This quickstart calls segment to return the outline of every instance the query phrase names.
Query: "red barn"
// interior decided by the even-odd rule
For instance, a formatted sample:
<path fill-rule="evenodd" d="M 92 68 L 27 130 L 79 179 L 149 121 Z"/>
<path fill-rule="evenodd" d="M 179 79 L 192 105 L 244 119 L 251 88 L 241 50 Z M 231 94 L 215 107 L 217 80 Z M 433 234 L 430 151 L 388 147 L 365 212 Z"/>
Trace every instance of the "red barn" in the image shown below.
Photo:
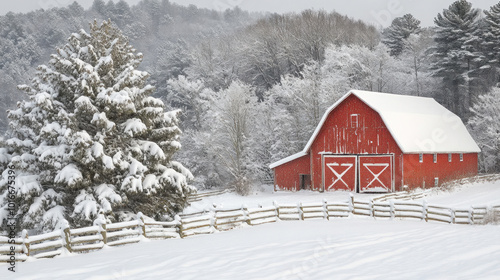
<path fill-rule="evenodd" d="M 351 90 L 326 111 L 303 151 L 274 163 L 269 166 L 274 172 L 274 181 L 275 189 L 293 190 L 308 189 L 321 191 L 344 190 L 355 192 L 390 192 L 402 190 L 404 185 L 410 188 L 421 187 L 425 188 L 437 186 L 443 182 L 477 174 L 479 148 L 468 132 L 460 118 L 430 98 L 381 93 L 355 90 Z"/>

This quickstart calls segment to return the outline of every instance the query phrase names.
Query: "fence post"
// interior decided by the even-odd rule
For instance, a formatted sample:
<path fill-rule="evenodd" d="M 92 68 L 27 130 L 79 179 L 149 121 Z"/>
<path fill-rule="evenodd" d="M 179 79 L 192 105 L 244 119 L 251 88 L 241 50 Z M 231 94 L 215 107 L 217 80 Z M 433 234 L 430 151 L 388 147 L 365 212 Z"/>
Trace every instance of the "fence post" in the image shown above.
<path fill-rule="evenodd" d="M 107 244 L 107 237 L 106 224 L 104 223 L 105 224 L 101 224 L 101 236 L 102 234 L 104 244 Z"/>
<path fill-rule="evenodd" d="M 349 205 L 350 203 L 349 208 L 351 209 L 349 209 L 352 214 L 354 214 L 354 195 L 351 193 L 349 193 L 350 196 Z"/>
<path fill-rule="evenodd" d="M 472 206 L 470 206 L 468 212 L 468 222 L 471 226 L 473 223 L 473 210 Z"/>
<path fill-rule="evenodd" d="M 424 218 L 427 223 L 428 221 L 428 207 L 427 202 L 424 198 L 423 203 L 423 218 Z"/>
<path fill-rule="evenodd" d="M 145 221 L 144 220 L 144 216 L 142 212 L 138 212 L 137 215 L 138 223 L 142 230 L 142 235 L 147 238 L 146 229 Z"/>
<path fill-rule="evenodd" d="M 279 206 L 278 202 L 274 200 L 273 203 L 273 207 L 274 205 L 275 211 L 276 219 L 279 220 Z"/>
<path fill-rule="evenodd" d="M 213 230 L 217 230 L 217 210 L 214 203 L 214 205 L 213 207 L 209 209 L 209 213 L 211 217 L 210 218 L 210 224 Z"/>
<path fill-rule="evenodd" d="M 180 238 L 184 238 L 185 237 L 183 233 L 182 219 L 179 215 L 175 215 L 174 220 L 178 222 L 177 223 L 176 227 L 179 234 Z"/>
<path fill-rule="evenodd" d="M 243 218 L 244 218 L 246 223 L 249 225 L 251 225 L 251 221 L 250 219 L 247 205 L 243 204 L 241 208 L 243 214 Z"/>
<path fill-rule="evenodd" d="M 24 229 L 21 234 L 21 236 L 23 240 L 22 242 L 23 246 L 23 253 L 24 251 L 29 258 L 30 255 L 30 245 L 28 233 L 26 229 Z"/>
<path fill-rule="evenodd" d="M 99 214 L 97 219 L 94 221 L 94 225 L 100 226 L 99 227 L 99 232 L 101 235 L 103 239 L 103 242 L 106 246 L 107 242 L 106 225 L 106 221 L 103 214 Z"/>
<path fill-rule="evenodd" d="M 299 216 L 300 220 L 304 220 L 304 214 L 303 209 L 302 202 L 299 202 L 298 204 Z"/>
<path fill-rule="evenodd" d="M 454 224 L 456 223 L 455 210 L 452 208 L 450 208 L 450 223 Z"/>
<path fill-rule="evenodd" d="M 389 202 L 390 206 L 390 216 L 391 220 L 395 218 L 395 210 L 394 201 L 392 198 Z"/>
<path fill-rule="evenodd" d="M 374 212 L 373 199 L 370 199 L 369 204 L 370 213 L 370 217 L 374 217 Z"/>
<path fill-rule="evenodd" d="M 426 202 L 424 198 L 422 201 L 422 211 L 421 220 L 426 220 Z"/>
<path fill-rule="evenodd" d="M 328 220 L 329 220 L 328 205 L 327 200 L 325 199 L 323 199 L 323 208 L 324 218 Z"/>
<path fill-rule="evenodd" d="M 63 234 L 65 243 L 64 245 L 67 250 L 71 253 L 72 252 L 71 243 L 71 237 L 69 223 L 66 221 L 64 221 L 63 230 Z"/>

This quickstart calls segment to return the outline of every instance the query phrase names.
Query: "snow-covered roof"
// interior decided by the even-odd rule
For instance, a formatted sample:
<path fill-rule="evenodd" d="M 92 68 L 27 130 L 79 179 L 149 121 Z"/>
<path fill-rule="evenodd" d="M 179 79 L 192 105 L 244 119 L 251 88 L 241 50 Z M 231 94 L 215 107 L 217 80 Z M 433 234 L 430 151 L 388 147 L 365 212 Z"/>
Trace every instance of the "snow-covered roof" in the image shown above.
<path fill-rule="evenodd" d="M 272 169 L 283 164 L 299 158 L 303 156 L 307 155 L 307 153 L 303 151 L 300 152 L 295 154 L 294 154 L 285 158 L 269 165 L 270 169 Z"/>
<path fill-rule="evenodd" d="M 302 152 L 279 161 L 270 165 L 270 169 L 299 157 L 299 154 L 307 154 L 328 116 L 338 105 L 351 95 L 355 95 L 380 115 L 386 126 L 403 153 L 479 153 L 480 149 L 467 130 L 460 118 L 431 98 L 402 95 L 356 90 L 351 90 L 328 109 L 326 111 L 311 137 Z"/>

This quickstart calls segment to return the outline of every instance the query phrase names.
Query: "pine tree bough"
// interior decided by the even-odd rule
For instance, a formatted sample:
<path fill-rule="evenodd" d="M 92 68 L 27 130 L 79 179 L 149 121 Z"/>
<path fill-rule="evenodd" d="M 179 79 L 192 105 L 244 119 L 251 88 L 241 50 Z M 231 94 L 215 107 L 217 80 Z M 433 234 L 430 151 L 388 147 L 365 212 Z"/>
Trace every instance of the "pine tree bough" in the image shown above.
<path fill-rule="evenodd" d="M 72 34 L 65 45 L 52 55 L 49 63 L 38 67 L 36 74 L 30 85 L 19 86 L 30 98 L 19 103 L 18 110 L 9 111 L 10 128 L 0 151 L 1 171 L 8 163 L 16 166 L 16 184 L 19 227 L 47 231 L 62 227 L 68 220 L 73 227 L 90 226 L 99 213 L 105 214 L 107 221 L 122 221 L 128 219 L 128 213 L 140 212 L 160 220 L 163 215 L 172 215 L 187 206 L 187 195 L 195 190 L 188 183 L 194 176 L 181 164 L 172 160 L 173 154 L 180 149 L 178 121 L 179 111 L 165 112 L 163 101 L 149 96 L 156 90 L 145 82 L 149 74 L 136 69 L 142 60 L 142 54 L 136 52 L 122 33 L 108 20 L 99 25 L 95 20 L 90 26 L 90 34 L 83 30 Z M 4 170 L 0 183 L 0 220 L 6 216 L 6 173 Z"/>

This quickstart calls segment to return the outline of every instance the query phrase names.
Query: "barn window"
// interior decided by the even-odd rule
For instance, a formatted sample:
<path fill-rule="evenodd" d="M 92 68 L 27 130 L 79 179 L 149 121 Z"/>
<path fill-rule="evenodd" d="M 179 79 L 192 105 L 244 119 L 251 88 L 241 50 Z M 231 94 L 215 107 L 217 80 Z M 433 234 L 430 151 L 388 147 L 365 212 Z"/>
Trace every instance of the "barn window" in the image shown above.
<path fill-rule="evenodd" d="M 423 154 L 421 154 L 423 153 L 419 154 L 419 162 L 421 162 L 422 164 L 423 160 Z"/>
<path fill-rule="evenodd" d="M 451 162 L 452 162 L 452 155 L 450 152 L 448 155 L 448 161 Z"/>
<path fill-rule="evenodd" d="M 437 177 L 435 178 L 434 179 L 434 187 L 438 187 L 439 185 L 439 178 Z"/>
<path fill-rule="evenodd" d="M 351 114 L 351 128 L 357 128 L 359 126 L 359 122 L 358 119 L 359 115 L 357 114 Z"/>
<path fill-rule="evenodd" d="M 463 153 L 460 153 L 460 161 L 463 161 Z"/>
<path fill-rule="evenodd" d="M 437 163 L 437 154 L 435 153 L 433 157 L 434 163 Z"/>

